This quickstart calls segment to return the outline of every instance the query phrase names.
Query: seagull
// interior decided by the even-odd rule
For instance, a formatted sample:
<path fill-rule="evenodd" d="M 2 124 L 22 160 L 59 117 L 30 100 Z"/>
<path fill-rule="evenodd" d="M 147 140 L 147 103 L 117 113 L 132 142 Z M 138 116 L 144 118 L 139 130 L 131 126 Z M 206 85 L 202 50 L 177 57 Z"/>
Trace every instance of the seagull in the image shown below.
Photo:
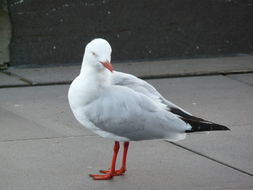
<path fill-rule="evenodd" d="M 85 127 L 102 137 L 114 140 L 113 157 L 112 156 L 111 167 L 107 170 L 100 170 L 100 174 L 89 174 L 95 180 L 106 180 L 111 179 L 115 176 L 123 175 L 126 171 L 126 166 L 127 154 L 130 141 L 137 141 L 157 139 L 162 139 L 172 141 L 176 141 L 184 139 L 187 133 L 217 130 L 231 130 L 225 126 L 214 123 L 192 115 L 188 112 L 164 98 L 154 87 L 145 81 L 133 75 L 115 71 L 111 62 L 111 57 L 112 49 L 109 43 L 104 39 L 96 38 L 86 45 L 81 68 L 80 73 L 73 81 L 70 86 L 68 93 L 68 98 L 71 109 L 76 119 Z M 118 169 L 115 168 L 118 152 L 120 148 L 120 141 L 124 146 L 121 167 Z"/>

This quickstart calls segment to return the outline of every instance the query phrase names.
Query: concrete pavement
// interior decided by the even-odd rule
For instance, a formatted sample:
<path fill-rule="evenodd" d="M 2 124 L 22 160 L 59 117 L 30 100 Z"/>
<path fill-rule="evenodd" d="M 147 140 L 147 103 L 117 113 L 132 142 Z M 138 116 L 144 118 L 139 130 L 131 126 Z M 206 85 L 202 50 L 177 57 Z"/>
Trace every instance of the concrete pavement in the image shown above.
<path fill-rule="evenodd" d="M 5 81 L 0 90 L 0 132 L 0 188 L 9 190 L 46 189 L 54 190 L 103 189 L 107 190 L 122 189 L 140 189 L 151 190 L 155 189 L 202 190 L 248 190 L 253 189 L 253 169 L 252 165 L 253 155 L 252 145 L 253 141 L 253 73 L 241 74 L 229 74 L 221 75 L 213 73 L 209 76 L 188 76 L 177 78 L 152 79 L 147 81 L 156 87 L 164 96 L 193 114 L 230 127 L 232 131 L 214 132 L 207 134 L 190 134 L 185 140 L 174 143 L 159 140 L 138 142 L 131 143 L 128 161 L 128 171 L 124 176 L 116 177 L 111 181 L 94 181 L 88 177 L 88 173 L 95 173 L 100 169 L 106 169 L 109 165 L 112 152 L 112 141 L 98 137 L 86 129 L 80 126 L 74 118 L 69 108 L 67 100 L 68 83 L 73 74 L 78 73 L 78 67 L 62 67 L 58 73 L 56 69 L 50 74 L 42 70 L 50 71 L 50 68 L 16 69 L 11 69 L 1 75 L 0 81 Z M 14 80 L 26 83 L 18 84 Z M 36 75 L 35 69 L 41 74 Z"/>

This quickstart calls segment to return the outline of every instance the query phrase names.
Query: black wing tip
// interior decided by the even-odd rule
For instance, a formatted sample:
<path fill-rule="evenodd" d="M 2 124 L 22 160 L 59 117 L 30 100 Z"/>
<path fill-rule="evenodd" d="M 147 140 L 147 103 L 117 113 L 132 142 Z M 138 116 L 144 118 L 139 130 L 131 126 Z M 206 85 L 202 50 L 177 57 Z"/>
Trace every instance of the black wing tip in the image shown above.
<path fill-rule="evenodd" d="M 224 125 L 224 129 L 222 130 L 226 130 L 231 131 L 231 129 L 225 126 Z"/>
<path fill-rule="evenodd" d="M 186 130 L 187 133 L 195 132 L 208 131 L 215 131 L 226 130 L 230 130 L 228 127 L 211 122 L 198 117 L 192 116 L 194 115 L 189 115 L 189 114 L 177 108 L 171 106 L 170 111 L 171 112 L 177 115 L 184 121 L 192 127 L 190 130 Z"/>
<path fill-rule="evenodd" d="M 202 123 L 201 125 L 201 122 L 198 126 L 192 125 L 191 126 L 193 127 L 189 130 L 184 131 L 187 133 L 197 132 L 212 131 L 230 131 L 231 129 L 225 126 L 217 124 L 204 124 Z"/>

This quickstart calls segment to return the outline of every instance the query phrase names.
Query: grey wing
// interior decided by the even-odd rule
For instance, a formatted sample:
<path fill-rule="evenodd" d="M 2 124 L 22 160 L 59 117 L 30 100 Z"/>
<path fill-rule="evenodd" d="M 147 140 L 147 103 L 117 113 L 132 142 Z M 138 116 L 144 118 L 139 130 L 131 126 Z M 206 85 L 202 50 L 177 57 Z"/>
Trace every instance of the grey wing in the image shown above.
<path fill-rule="evenodd" d="M 115 71 L 113 74 L 112 81 L 114 85 L 117 85 L 127 87 L 152 99 L 157 102 L 164 104 L 170 112 L 171 111 L 175 113 L 173 114 L 182 115 L 187 115 L 191 116 L 193 115 L 173 103 L 164 98 L 152 85 L 141 79 L 133 75 Z"/>
<path fill-rule="evenodd" d="M 109 132 L 118 136 L 125 137 L 131 140 L 166 139 L 177 140 L 181 139 L 185 137 L 185 131 L 191 129 L 191 127 L 177 116 L 167 110 L 165 110 L 161 104 L 158 104 L 151 99 L 126 87 L 114 86 L 109 89 L 101 95 L 101 97 L 87 107 L 86 108 L 86 114 L 91 122 L 97 127 L 104 131 Z"/>

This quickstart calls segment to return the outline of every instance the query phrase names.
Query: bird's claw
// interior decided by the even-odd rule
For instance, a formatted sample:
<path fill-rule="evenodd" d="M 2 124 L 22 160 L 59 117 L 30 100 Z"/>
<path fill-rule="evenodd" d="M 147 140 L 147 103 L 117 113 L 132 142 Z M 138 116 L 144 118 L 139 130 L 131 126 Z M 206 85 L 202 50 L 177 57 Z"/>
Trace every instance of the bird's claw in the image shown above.
<path fill-rule="evenodd" d="M 113 178 L 113 176 L 117 176 L 122 175 L 124 174 L 126 170 L 125 168 L 122 168 L 118 170 L 115 170 L 115 172 L 113 172 L 109 169 L 110 170 L 101 170 L 98 172 L 102 173 L 104 174 L 90 174 L 89 176 L 93 178 L 95 180 L 108 180 Z"/>

